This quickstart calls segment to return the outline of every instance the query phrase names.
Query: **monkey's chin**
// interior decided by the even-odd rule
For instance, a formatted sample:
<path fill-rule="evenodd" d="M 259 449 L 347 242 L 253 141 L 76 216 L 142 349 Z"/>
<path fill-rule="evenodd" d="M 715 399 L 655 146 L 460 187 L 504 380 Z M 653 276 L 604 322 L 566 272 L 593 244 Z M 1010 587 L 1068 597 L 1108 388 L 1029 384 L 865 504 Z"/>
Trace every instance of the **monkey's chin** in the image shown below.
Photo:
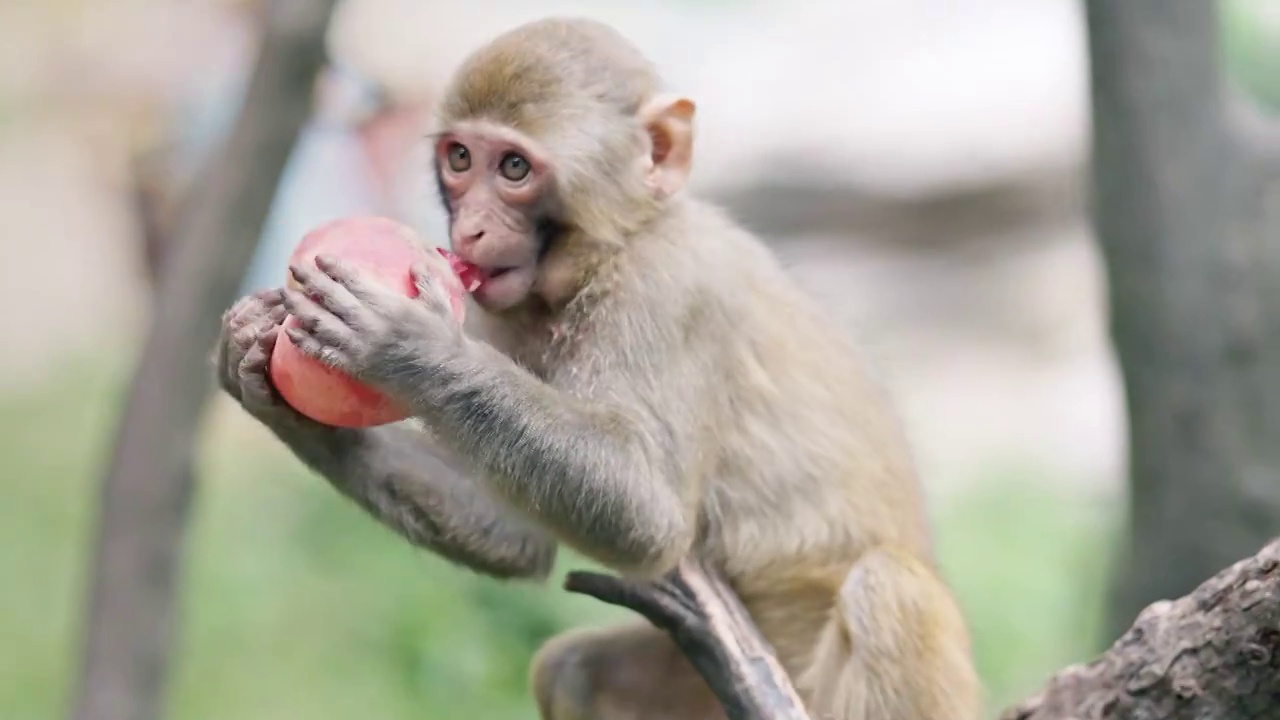
<path fill-rule="evenodd" d="M 491 312 L 501 312 L 512 308 L 522 303 L 531 293 L 536 275 L 536 266 L 524 266 L 508 270 L 495 277 L 484 279 L 473 293 L 473 298 L 480 307 Z"/>

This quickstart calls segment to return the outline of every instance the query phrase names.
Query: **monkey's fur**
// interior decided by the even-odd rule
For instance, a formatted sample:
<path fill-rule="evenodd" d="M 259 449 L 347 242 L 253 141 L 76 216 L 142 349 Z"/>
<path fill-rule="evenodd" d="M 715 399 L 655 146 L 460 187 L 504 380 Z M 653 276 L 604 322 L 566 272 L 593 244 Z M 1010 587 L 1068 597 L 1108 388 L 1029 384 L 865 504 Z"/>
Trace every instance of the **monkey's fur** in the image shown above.
<path fill-rule="evenodd" d="M 545 20 L 505 33 L 465 61 L 442 103 L 441 133 L 474 140 L 469 154 L 438 147 L 437 166 L 456 244 L 527 262 L 528 288 L 511 279 L 470 314 L 476 321 L 466 334 L 451 320 L 443 291 L 419 268 L 419 299 L 398 297 L 332 259 L 293 271 L 304 291 L 274 290 L 243 299 L 227 313 L 218 363 L 222 386 L 334 486 L 407 539 L 468 567 L 501 578 L 545 579 L 560 541 L 627 575 L 656 577 L 691 552 L 722 570 L 781 659 L 815 718 L 846 720 L 973 720 L 980 700 L 965 623 L 932 560 L 919 486 L 900 429 L 832 320 L 795 286 L 763 244 L 711 207 L 680 192 L 689 168 L 693 103 L 660 94 L 659 79 L 639 52 L 610 28 L 585 20 Z M 573 632 L 548 642 L 536 659 L 530 676 L 538 705 L 547 720 L 723 717 L 714 697 L 663 633 L 639 622 L 615 629 Z M 427 431 L 401 426 L 354 430 L 321 427 L 285 407 L 269 386 L 264 368 L 287 307 L 303 324 L 289 337 L 304 350 L 408 402 Z M 486 176 L 487 149 L 510 146 L 524 152 L 537 175 L 506 184 Z M 458 153 L 459 174 L 441 166 L 444 152 Z"/>

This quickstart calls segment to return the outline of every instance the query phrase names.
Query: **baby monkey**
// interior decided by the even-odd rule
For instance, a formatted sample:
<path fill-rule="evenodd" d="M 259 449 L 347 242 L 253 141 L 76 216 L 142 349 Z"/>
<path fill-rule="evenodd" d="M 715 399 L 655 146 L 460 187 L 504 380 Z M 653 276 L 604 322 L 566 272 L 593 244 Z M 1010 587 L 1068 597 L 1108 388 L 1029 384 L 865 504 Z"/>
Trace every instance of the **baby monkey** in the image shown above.
<path fill-rule="evenodd" d="M 424 267 L 414 270 L 420 296 L 405 299 L 331 257 L 291 270 L 302 290 L 276 289 L 243 299 L 226 314 L 218 361 L 221 386 L 333 486 L 410 541 L 491 577 L 544 580 L 560 543 L 631 577 L 658 577 L 690 553 L 722 571 L 774 648 L 815 718 L 826 720 L 973 720 L 980 708 L 965 621 L 933 562 L 920 489 L 899 427 L 834 322 L 795 286 L 766 247 L 716 209 L 682 192 L 692 163 L 694 102 L 663 91 L 653 66 L 616 31 L 593 21 L 552 19 L 527 24 L 499 36 L 465 60 L 441 101 L 435 168 L 455 252 L 485 270 L 466 332 L 451 318 L 447 297 Z M 723 718 L 714 696 L 664 633 L 639 621 L 621 627 L 572 632 L 552 640 L 535 657 L 530 683 L 544 719 Z M 402 400 L 421 423 L 359 430 L 320 427 L 281 403 L 264 372 L 286 311 L 302 322 L 288 336 L 303 350 Z"/>

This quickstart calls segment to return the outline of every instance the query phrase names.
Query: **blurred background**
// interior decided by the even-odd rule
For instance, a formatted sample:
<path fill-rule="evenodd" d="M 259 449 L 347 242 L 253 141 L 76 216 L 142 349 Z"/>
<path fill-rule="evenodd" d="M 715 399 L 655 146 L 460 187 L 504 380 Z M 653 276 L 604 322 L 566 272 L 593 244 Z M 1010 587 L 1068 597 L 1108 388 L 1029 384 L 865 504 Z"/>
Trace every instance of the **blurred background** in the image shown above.
<path fill-rule="evenodd" d="M 334 217 L 367 212 L 400 217 L 438 243 L 445 237 L 420 128 L 460 57 L 488 37 L 527 19 L 560 12 L 593 16 L 614 24 L 656 59 L 672 86 L 698 100 L 700 117 L 695 186 L 767 238 L 799 279 L 866 348 L 904 416 L 929 493 L 941 563 L 973 626 L 977 659 L 994 709 L 1035 689 L 1048 672 L 1106 648 L 1108 587 L 1126 526 L 1128 450 L 1125 394 L 1109 331 L 1105 261 L 1090 220 L 1090 70 L 1084 8 L 1073 0 L 668 0 L 646 3 L 393 0 L 342 0 L 327 31 L 328 65 L 317 78 L 314 109 L 293 148 L 241 289 L 280 284 L 292 245 L 312 226 Z M 220 0 L 4 0 L 0 12 L 0 303 L 6 309 L 0 366 L 0 719 L 45 720 L 70 711 L 80 670 L 100 492 L 128 385 L 156 307 L 153 284 L 185 192 L 199 195 L 198 172 L 232 131 L 266 17 L 259 2 Z M 173 653 L 163 717 L 184 719 L 533 718 L 525 677 L 527 660 L 542 640 L 563 627 L 622 618 L 624 612 L 559 590 L 503 585 L 472 576 L 399 541 L 339 497 L 220 396 L 204 415 L 195 463 L 197 483 L 181 572 Z M 1223 72 L 1264 114 L 1280 108 L 1280 1 L 1222 2 L 1218 28 Z"/>

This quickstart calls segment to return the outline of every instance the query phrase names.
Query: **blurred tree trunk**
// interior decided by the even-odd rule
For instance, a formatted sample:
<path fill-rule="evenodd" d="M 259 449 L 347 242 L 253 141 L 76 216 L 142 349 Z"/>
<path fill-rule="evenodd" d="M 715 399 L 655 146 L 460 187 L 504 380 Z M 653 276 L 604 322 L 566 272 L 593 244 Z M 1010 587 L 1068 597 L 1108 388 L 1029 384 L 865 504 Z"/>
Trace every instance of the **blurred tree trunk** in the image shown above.
<path fill-rule="evenodd" d="M 324 36 L 335 0 L 276 0 L 266 6 L 263 42 L 241 113 L 224 147 L 182 200 L 172 246 L 166 249 L 151 326 L 120 423 L 113 459 L 103 482 L 83 664 L 73 716 L 77 720 L 151 720 L 159 715 L 172 639 L 177 581 L 193 482 L 190 466 L 197 426 L 210 390 L 210 358 L 221 312 L 230 303 L 250 261 L 287 159 L 311 110 L 314 84 L 324 59 Z"/>
<path fill-rule="evenodd" d="M 1130 436 L 1129 528 L 1114 581 L 1109 631 L 1118 635 L 1150 601 L 1184 595 L 1226 565 L 1252 552 L 1280 529 L 1280 266 L 1280 159 L 1263 121 L 1236 122 L 1245 117 L 1222 76 L 1217 3 L 1205 0 L 1087 0 L 1093 104 L 1093 211 L 1107 267 L 1111 299 L 1111 328 L 1126 386 Z"/>

